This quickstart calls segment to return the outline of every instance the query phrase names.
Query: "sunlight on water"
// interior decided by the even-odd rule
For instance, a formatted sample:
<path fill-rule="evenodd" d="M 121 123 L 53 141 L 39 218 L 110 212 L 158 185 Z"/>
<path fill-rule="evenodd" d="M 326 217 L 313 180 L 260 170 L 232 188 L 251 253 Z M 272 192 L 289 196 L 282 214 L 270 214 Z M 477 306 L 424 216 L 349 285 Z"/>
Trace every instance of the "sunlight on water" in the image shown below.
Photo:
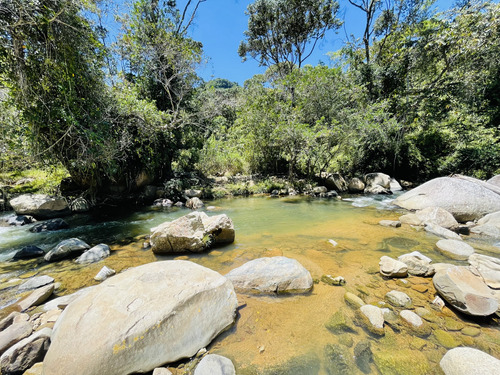
<path fill-rule="evenodd" d="M 447 350 L 442 339 L 433 334 L 421 339 L 404 327 L 396 325 L 386 327 L 384 337 L 374 337 L 358 324 L 356 312 L 344 302 L 345 291 L 357 294 L 367 303 L 391 308 L 384 300 L 385 293 L 394 289 L 406 292 L 413 300 L 412 308 L 423 307 L 432 312 L 434 322 L 428 322 L 434 331 L 443 329 L 457 345 L 475 346 L 500 358 L 500 334 L 498 324 L 487 319 L 477 323 L 447 308 L 442 311 L 433 310 L 430 303 L 434 298 L 435 291 L 430 278 L 408 277 L 405 282 L 383 278 L 378 272 L 378 263 L 381 256 L 386 255 L 394 257 L 417 250 L 437 262 L 460 263 L 445 257 L 435 249 L 436 237 L 410 227 L 390 228 L 379 226 L 378 221 L 385 219 L 396 220 L 401 214 L 391 206 L 392 197 L 354 197 L 343 201 L 314 199 L 298 197 L 276 198 L 257 197 L 214 201 L 208 204 L 215 207 L 208 214 L 226 213 L 235 223 L 236 243 L 201 254 L 185 254 L 169 256 L 157 256 L 142 248 L 144 237 L 154 227 L 167 220 L 172 220 L 188 213 L 185 209 L 166 210 L 150 209 L 128 215 L 110 214 L 99 219 L 80 215 L 68 219 L 72 229 L 46 234 L 30 234 L 26 228 L 0 228 L 1 255 L 4 262 L 0 264 L 0 278 L 2 282 L 34 275 L 48 274 L 62 284 L 56 293 L 64 295 L 86 286 L 98 284 L 92 279 L 103 265 L 119 271 L 157 260 L 188 259 L 224 274 L 250 260 L 261 257 L 281 255 L 296 259 L 318 280 L 325 274 L 345 277 L 347 284 L 342 287 L 316 283 L 312 292 L 305 295 L 281 297 L 261 297 L 238 294 L 239 315 L 235 325 L 213 342 L 209 351 L 232 358 L 238 374 L 403 374 L 408 372 L 391 372 L 392 364 L 384 360 L 393 352 L 404 357 L 395 366 L 418 359 L 429 374 L 440 374 L 439 361 Z M 16 250 L 28 244 L 35 244 L 50 250 L 59 240 L 77 236 L 92 245 L 102 242 L 110 244 L 113 251 L 110 257 L 99 263 L 83 266 L 68 260 L 51 264 L 38 260 L 7 262 Z M 332 333 L 324 325 L 338 311 L 350 322 L 350 329 Z M 363 366 L 356 362 L 355 354 L 359 343 L 369 342 L 374 359 Z M 481 330 L 478 336 L 468 336 L 451 327 L 450 319 Z M 471 244 L 484 253 L 495 253 L 498 249 L 491 244 L 470 240 Z M 10 303 L 15 296 L 8 293 L 16 289 L 7 287 L 1 290 L 0 306 Z M 335 247 L 328 243 L 330 238 L 339 244 Z M 415 374 L 425 374 L 419 370 L 419 365 L 414 368 Z"/>

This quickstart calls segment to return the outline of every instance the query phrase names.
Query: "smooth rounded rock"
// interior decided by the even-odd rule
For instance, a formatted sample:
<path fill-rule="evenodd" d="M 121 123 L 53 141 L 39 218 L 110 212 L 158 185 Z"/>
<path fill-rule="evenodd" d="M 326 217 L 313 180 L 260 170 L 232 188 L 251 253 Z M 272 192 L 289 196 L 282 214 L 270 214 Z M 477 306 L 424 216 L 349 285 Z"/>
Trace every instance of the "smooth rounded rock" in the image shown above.
<path fill-rule="evenodd" d="M 408 268 L 406 264 L 394 259 L 387 256 L 381 256 L 379 264 L 380 269 L 380 273 L 384 276 L 391 277 L 406 277 L 408 274 Z"/>
<path fill-rule="evenodd" d="M 486 285 L 481 277 L 475 275 L 466 267 L 455 266 L 438 272 L 434 275 L 433 280 L 434 285 L 439 294 L 450 304 L 460 311 L 466 314 L 476 316 L 487 316 L 495 313 L 498 309 L 499 305 L 497 300 L 491 292 L 490 288 Z"/>
<path fill-rule="evenodd" d="M 472 255 L 475 251 L 473 247 L 462 241 L 455 240 L 451 239 L 447 239 L 443 240 L 439 240 L 436 244 L 436 246 L 442 253 L 450 258 L 460 260 L 464 260 L 468 259 L 470 255 Z"/>
<path fill-rule="evenodd" d="M 235 375 L 235 368 L 231 360 L 225 357 L 219 355 L 213 354 L 209 354 L 204 357 L 197 366 L 194 372 L 194 375 Z"/>
<path fill-rule="evenodd" d="M 435 270 L 434 266 L 429 263 L 431 263 L 431 259 L 423 255 L 417 251 L 407 254 L 401 255 L 397 259 L 407 265 L 408 269 L 408 273 L 412 275 L 426 277 L 431 276 L 435 274 Z"/>
<path fill-rule="evenodd" d="M 109 256 L 110 254 L 110 247 L 106 244 L 99 244 L 86 251 L 79 257 L 75 261 L 80 264 L 88 264 L 97 262 Z"/>
<path fill-rule="evenodd" d="M 411 298 L 405 293 L 400 291 L 392 290 L 385 295 L 385 297 L 390 304 L 396 307 L 407 307 L 411 306 L 412 302 Z"/>
<path fill-rule="evenodd" d="M 434 235 L 448 239 L 461 240 L 461 236 L 456 233 L 448 229 L 442 227 L 434 223 L 425 223 L 425 228 L 424 226 L 425 231 Z"/>
<path fill-rule="evenodd" d="M 233 222 L 224 214 L 209 217 L 206 213 L 196 211 L 170 222 L 166 222 L 157 227 L 152 229 L 152 234 L 150 240 L 153 252 L 157 254 L 183 252 L 200 252 L 205 250 L 216 244 L 224 244 L 234 242 L 235 234 Z"/>
<path fill-rule="evenodd" d="M 402 310 L 400 313 L 401 318 L 405 320 L 408 323 L 415 327 L 419 327 L 423 325 L 423 322 L 419 315 L 409 310 Z"/>
<path fill-rule="evenodd" d="M 367 327 L 370 331 L 379 335 L 384 335 L 384 330 L 383 328 L 384 324 L 384 317 L 382 309 L 376 306 L 370 305 L 364 305 L 360 307 L 360 311 L 362 315 L 365 319 L 364 319 L 367 324 Z"/>
<path fill-rule="evenodd" d="M 496 375 L 500 374 L 500 360 L 492 356 L 477 349 L 466 347 L 460 347 L 449 350 L 443 357 L 440 362 L 440 367 L 446 375 Z"/>
<path fill-rule="evenodd" d="M 90 289 L 87 293 L 70 303 L 59 318 L 54 328 L 51 345 L 44 361 L 44 373 L 52 375 L 67 374 L 104 375 L 139 373 L 147 372 L 166 363 L 193 356 L 202 348 L 206 347 L 221 332 L 234 322 L 237 305 L 236 295 L 230 281 L 216 272 L 188 261 L 175 260 L 150 263 L 123 272 Z M 74 348 L 79 348 L 76 356 Z"/>
<path fill-rule="evenodd" d="M 309 272 L 299 262 L 294 259 L 279 256 L 260 258 L 250 261 L 237 268 L 230 271 L 226 276 L 233 284 L 236 290 L 241 292 L 258 294 L 303 293 L 312 289 L 313 285 L 313 281 Z"/>
<path fill-rule="evenodd" d="M 36 246 L 30 245 L 24 247 L 14 255 L 13 259 L 15 260 L 24 259 L 29 259 L 44 256 L 45 252 L 40 248 Z"/>
<path fill-rule="evenodd" d="M 77 238 L 72 238 L 63 241 L 58 244 L 55 248 L 51 250 L 45 255 L 44 259 L 48 262 L 52 262 L 64 259 L 69 257 L 76 256 L 80 254 L 91 247 L 83 241 Z"/>
<path fill-rule="evenodd" d="M 500 211 L 500 196 L 492 191 L 476 183 L 458 178 L 446 177 L 441 177 L 429 181 L 412 190 L 405 193 L 394 200 L 393 203 L 398 206 L 410 210 L 420 210 L 429 207 L 440 207 L 451 213 L 457 221 L 462 222 L 478 219 L 489 213 Z"/>

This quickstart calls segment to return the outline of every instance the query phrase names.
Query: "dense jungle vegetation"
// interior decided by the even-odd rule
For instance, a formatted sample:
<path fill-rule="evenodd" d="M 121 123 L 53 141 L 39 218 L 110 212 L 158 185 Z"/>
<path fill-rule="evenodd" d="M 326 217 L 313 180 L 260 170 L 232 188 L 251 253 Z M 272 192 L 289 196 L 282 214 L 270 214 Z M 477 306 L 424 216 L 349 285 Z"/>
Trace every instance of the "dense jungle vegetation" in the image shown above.
<path fill-rule="evenodd" d="M 0 170 L 5 173 L 33 166 L 63 166 L 78 185 L 95 193 L 117 185 L 131 191 L 148 183 L 165 181 L 176 173 L 190 171 L 212 174 L 262 173 L 310 177 L 322 172 L 339 172 L 347 176 L 379 170 L 401 179 L 416 180 L 457 172 L 484 178 L 500 172 L 500 5 L 493 2 L 461 2 L 445 13 L 434 13 L 428 0 L 349 0 L 347 5 L 363 10 L 364 34 L 346 41 L 342 49 L 331 53 L 331 65 L 306 66 L 309 54 L 327 31 L 341 28 L 338 2 L 331 0 L 257 0 L 248 7 L 249 25 L 237 52 L 243 58 L 256 58 L 268 71 L 249 79 L 242 87 L 221 77 L 205 83 L 195 73 L 204 60 L 202 44 L 188 37 L 198 6 L 211 6 L 208 0 L 189 1 L 181 8 L 172 0 L 135 0 L 129 14 L 119 16 L 124 31 L 115 45 L 108 45 L 98 0 L 0 0 Z"/>

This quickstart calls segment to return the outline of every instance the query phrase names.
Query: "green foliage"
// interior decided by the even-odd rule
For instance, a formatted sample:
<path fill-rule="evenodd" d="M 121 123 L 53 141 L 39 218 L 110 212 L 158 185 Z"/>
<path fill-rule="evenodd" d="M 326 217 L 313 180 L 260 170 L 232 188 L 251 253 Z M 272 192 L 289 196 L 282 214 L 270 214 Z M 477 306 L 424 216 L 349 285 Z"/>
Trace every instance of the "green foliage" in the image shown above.
<path fill-rule="evenodd" d="M 324 37 L 326 31 L 339 28 L 341 24 L 340 20 L 336 17 L 339 7 L 337 2 L 333 0 L 257 0 L 248 6 L 247 11 L 249 18 L 248 29 L 245 33 L 246 40 L 241 43 L 238 50 L 239 55 L 244 59 L 248 55 L 259 61 L 260 65 L 267 66 L 276 65 L 281 77 L 291 72 L 296 64 L 299 69 L 305 60 L 310 56 L 318 41 Z"/>
<path fill-rule="evenodd" d="M 41 167 L 37 169 L 26 169 L 0 173 L 0 181 L 2 185 L 10 185 L 9 193 L 12 194 L 38 193 L 49 194 L 57 194 L 61 181 L 69 175 L 67 170 L 61 166 L 54 166 L 50 167 Z"/>

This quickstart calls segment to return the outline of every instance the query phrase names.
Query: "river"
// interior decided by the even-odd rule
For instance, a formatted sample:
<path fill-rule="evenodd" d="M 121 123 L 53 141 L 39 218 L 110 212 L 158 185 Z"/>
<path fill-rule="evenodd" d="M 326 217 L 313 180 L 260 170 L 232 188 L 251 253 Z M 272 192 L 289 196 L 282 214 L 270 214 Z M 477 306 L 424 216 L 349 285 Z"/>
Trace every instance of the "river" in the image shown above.
<path fill-rule="evenodd" d="M 217 248 L 202 254 L 184 254 L 172 256 L 155 256 L 150 249 L 144 249 L 143 244 L 150 229 L 165 221 L 169 221 L 188 213 L 186 209 L 148 208 L 132 213 L 112 209 L 98 216 L 78 215 L 67 218 L 70 229 L 49 233 L 29 233 L 28 227 L 0 227 L 0 306 L 4 307 L 17 299 L 15 286 L 26 278 L 44 274 L 52 276 L 58 284 L 57 295 L 64 295 L 97 283 L 93 278 L 104 265 L 118 271 L 158 260 L 181 259 L 190 260 L 224 274 L 252 259 L 279 255 L 297 259 L 317 281 L 324 275 L 343 276 L 347 282 L 345 286 L 330 286 L 318 281 L 310 294 L 281 297 L 261 297 L 238 294 L 240 309 L 235 325 L 216 339 L 208 349 L 212 353 L 224 355 L 232 359 L 239 374 L 440 374 L 439 361 L 451 345 L 463 345 L 476 347 L 500 358 L 500 330 L 496 318 L 474 320 L 446 307 L 441 312 L 430 305 L 436 294 L 431 278 L 409 277 L 405 281 L 385 279 L 378 272 L 378 261 L 383 254 L 394 257 L 417 250 L 437 263 L 466 264 L 445 257 L 434 246 L 439 238 L 406 225 L 399 228 L 383 227 L 377 223 L 382 219 L 396 220 L 404 212 L 391 206 L 392 196 L 353 197 L 342 200 L 295 197 L 274 198 L 260 197 L 225 199 L 209 202 L 208 215 L 225 213 L 233 220 L 237 238 L 233 244 Z M 384 337 L 373 336 L 357 323 L 357 313 L 344 302 L 344 293 L 348 291 L 360 296 L 367 303 L 392 308 L 385 300 L 385 294 L 391 290 L 405 291 L 413 300 L 412 308 L 423 307 L 431 312 L 433 321 L 429 321 L 433 334 L 422 338 L 398 325 L 386 326 Z M 112 255 L 101 262 L 89 265 L 79 265 L 70 260 L 47 264 L 41 259 L 14 262 L 9 260 L 17 250 L 27 245 L 37 245 L 48 251 L 63 239 L 77 237 L 92 245 L 106 242 L 112 249 Z M 481 253 L 499 257 L 498 244 L 471 237 L 466 240 Z M 350 328 L 333 333 L 324 326 L 339 311 L 347 320 Z M 359 364 L 359 343 L 369 343 L 373 357 L 367 364 Z M 464 333 L 467 327 L 478 330 L 476 337 Z M 445 331 L 447 341 L 435 332 Z M 343 355 L 349 358 L 341 364 Z M 400 372 L 392 372 L 399 365 Z M 338 245 L 331 245 L 330 238 Z"/>

